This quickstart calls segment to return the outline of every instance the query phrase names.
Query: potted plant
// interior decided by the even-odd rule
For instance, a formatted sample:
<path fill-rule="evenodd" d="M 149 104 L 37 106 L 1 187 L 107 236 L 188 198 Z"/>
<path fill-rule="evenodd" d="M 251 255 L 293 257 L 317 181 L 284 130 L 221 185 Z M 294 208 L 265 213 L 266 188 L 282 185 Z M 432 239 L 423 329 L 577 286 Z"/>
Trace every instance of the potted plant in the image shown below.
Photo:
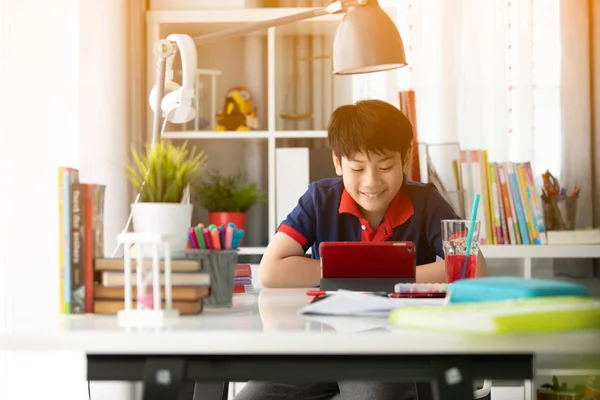
<path fill-rule="evenodd" d="M 231 175 L 223 175 L 217 169 L 213 169 L 207 175 L 198 185 L 196 193 L 199 199 L 200 204 L 209 211 L 209 223 L 216 225 L 225 225 L 231 222 L 235 224 L 238 229 L 245 229 L 246 221 L 246 213 L 252 206 L 266 201 L 264 194 L 254 183 L 248 182 L 246 174 L 239 170 Z"/>
<path fill-rule="evenodd" d="M 203 151 L 196 152 L 194 148 L 190 150 L 186 142 L 179 146 L 173 145 L 171 141 L 161 141 L 152 147 L 148 146 L 140 153 L 132 148 L 132 160 L 126 164 L 126 175 L 129 181 L 139 193 L 139 201 L 131 205 L 132 209 L 134 232 L 138 233 L 159 233 L 176 237 L 171 246 L 173 257 L 183 255 L 186 249 L 189 228 L 191 224 L 193 205 L 183 202 L 184 192 L 188 186 L 205 166 L 206 157 Z M 150 256 L 150 249 L 143 249 L 144 256 Z"/>

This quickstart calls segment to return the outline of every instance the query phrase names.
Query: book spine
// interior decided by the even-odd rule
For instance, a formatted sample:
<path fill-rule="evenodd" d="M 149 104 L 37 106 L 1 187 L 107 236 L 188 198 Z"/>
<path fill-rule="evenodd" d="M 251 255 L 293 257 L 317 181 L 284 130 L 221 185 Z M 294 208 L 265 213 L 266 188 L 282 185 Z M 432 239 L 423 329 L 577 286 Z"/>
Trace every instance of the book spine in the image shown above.
<path fill-rule="evenodd" d="M 94 243 L 93 221 L 94 213 L 94 198 L 96 185 L 92 184 L 88 184 L 85 186 L 84 213 L 85 218 L 84 225 L 84 245 L 83 270 L 83 308 L 84 312 L 93 312 L 93 304 L 89 307 L 88 302 L 88 298 L 93 295 L 93 287 L 88 288 L 89 279 L 91 278 L 93 284 L 93 273 Z M 88 311 L 88 306 L 90 311 Z"/>
<path fill-rule="evenodd" d="M 537 192 L 536 185 L 533 175 L 531 164 L 528 162 L 523 163 L 525 174 L 529 183 L 529 186 L 531 190 L 531 195 L 533 202 L 533 207 L 535 215 L 536 221 L 536 229 L 538 233 L 540 239 L 540 243 L 543 245 L 547 244 L 547 239 L 544 218 L 542 206 L 540 199 Z"/>
<path fill-rule="evenodd" d="M 64 201 L 65 197 L 64 192 L 64 185 L 66 185 L 65 174 L 63 167 L 58 167 L 58 207 L 59 221 L 58 225 L 59 229 L 59 311 L 62 315 L 66 313 L 65 291 L 65 276 L 64 272 L 65 264 L 65 247 L 64 230 L 65 232 L 64 223 L 64 214 L 65 210 Z"/>
<path fill-rule="evenodd" d="M 495 177 L 497 184 L 497 192 L 499 208 L 500 218 L 500 231 L 503 237 L 503 244 L 510 244 L 509 237 L 507 226 L 507 222 L 503 199 L 499 168 L 499 164 L 495 164 Z"/>
<path fill-rule="evenodd" d="M 489 200 L 490 185 L 489 172 L 488 150 L 480 150 L 480 174 L 482 182 L 482 191 L 481 193 L 485 220 L 486 234 L 486 244 L 493 243 L 494 233 L 493 235 L 492 213 Z"/>
<path fill-rule="evenodd" d="M 85 259 L 85 207 L 86 185 L 77 183 L 72 185 L 71 192 L 72 201 L 71 216 L 71 287 L 70 308 L 71 314 L 80 314 L 85 312 L 83 300 L 83 279 Z"/>
<path fill-rule="evenodd" d="M 496 163 L 490 163 L 489 166 L 490 171 L 490 175 L 492 182 L 492 189 L 491 194 L 493 203 L 494 223 L 494 240 L 493 244 L 503 244 L 503 237 L 501 233 L 501 229 L 499 205 L 498 200 L 499 199 L 498 192 L 498 183 L 496 179 L 495 169 Z"/>
<path fill-rule="evenodd" d="M 524 201 L 526 205 L 526 215 L 529 231 L 532 232 L 533 242 L 535 244 L 541 244 L 538 233 L 536 227 L 535 212 L 532 199 L 527 177 L 526 178 L 524 169 L 522 165 L 518 165 L 517 170 L 519 177 L 520 182 L 523 195 Z"/>
<path fill-rule="evenodd" d="M 509 244 L 518 244 L 515 232 L 515 219 L 510 202 L 510 197 L 506 181 L 506 173 L 504 164 L 498 164 L 498 175 L 500 182 L 501 195 L 505 213 L 506 219 L 506 224 L 509 237 Z"/>
<path fill-rule="evenodd" d="M 520 231 L 519 226 L 518 219 L 514 202 L 511 193 L 509 178 L 508 173 L 508 166 L 504 162 L 502 171 L 503 173 L 503 178 L 506 184 L 506 194 L 511 211 L 514 234 L 515 234 L 515 244 L 523 244 Z"/>
<path fill-rule="evenodd" d="M 65 168 L 63 178 L 65 183 L 63 186 L 63 193 L 64 197 L 63 202 L 64 207 L 63 214 L 63 226 L 64 256 L 63 260 L 64 264 L 64 294 L 65 314 L 71 314 L 71 269 L 71 215 L 72 204 L 71 195 L 71 186 L 79 182 L 78 175 L 78 170 L 71 168 Z"/>
<path fill-rule="evenodd" d="M 507 161 L 506 165 L 508 169 L 509 187 L 511 192 L 511 196 L 513 200 L 515 206 L 522 243 L 525 245 L 527 245 L 531 243 L 529 239 L 523 207 L 519 191 L 519 187 L 514 169 L 513 163 Z"/>
<path fill-rule="evenodd" d="M 86 253 L 84 275 L 84 281 L 85 288 L 84 293 L 85 313 L 93 313 L 94 287 L 94 259 L 99 258 L 104 256 L 104 238 L 103 229 L 104 219 L 103 217 L 105 185 L 94 184 L 88 186 L 86 201 Z"/>

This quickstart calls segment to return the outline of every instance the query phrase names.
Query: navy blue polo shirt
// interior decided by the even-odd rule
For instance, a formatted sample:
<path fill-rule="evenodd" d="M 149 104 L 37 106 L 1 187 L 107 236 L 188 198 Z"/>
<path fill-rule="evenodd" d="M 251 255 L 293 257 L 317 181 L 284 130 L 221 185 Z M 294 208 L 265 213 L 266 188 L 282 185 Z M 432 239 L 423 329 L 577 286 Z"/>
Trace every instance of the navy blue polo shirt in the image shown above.
<path fill-rule="evenodd" d="M 405 179 L 401 188 L 388 207 L 383 219 L 378 227 L 372 228 L 367 220 L 361 217 L 358 206 L 344 187 L 342 178 L 328 178 L 311 183 L 308 189 L 301 197 L 297 205 L 280 225 L 277 230 L 286 234 L 298 242 L 303 248 L 305 252 L 312 247 L 312 258 L 319 259 L 319 244 L 325 241 L 411 241 L 415 243 L 417 252 L 417 265 L 435 262 L 437 256 L 444 258 L 441 240 L 441 219 L 460 219 L 438 191 L 434 185 L 412 182 Z"/>

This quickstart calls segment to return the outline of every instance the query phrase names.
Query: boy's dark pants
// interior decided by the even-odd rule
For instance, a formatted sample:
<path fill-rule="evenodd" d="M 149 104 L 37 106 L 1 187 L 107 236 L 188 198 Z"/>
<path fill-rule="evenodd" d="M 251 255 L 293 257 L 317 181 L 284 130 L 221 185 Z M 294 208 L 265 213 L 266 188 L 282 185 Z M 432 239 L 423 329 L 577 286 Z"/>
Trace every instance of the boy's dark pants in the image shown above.
<path fill-rule="evenodd" d="M 236 400 L 328 400 L 332 399 L 339 400 L 420 400 L 416 394 L 417 390 L 415 383 L 351 382 L 316 383 L 300 384 L 267 382 L 249 381 L 234 399 Z"/>

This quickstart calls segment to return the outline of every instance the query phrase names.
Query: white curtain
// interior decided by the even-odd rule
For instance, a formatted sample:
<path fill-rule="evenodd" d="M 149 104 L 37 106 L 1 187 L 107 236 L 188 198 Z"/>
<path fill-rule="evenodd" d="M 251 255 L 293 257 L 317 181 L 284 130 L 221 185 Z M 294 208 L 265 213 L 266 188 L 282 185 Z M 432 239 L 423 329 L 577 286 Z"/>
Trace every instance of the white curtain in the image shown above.
<path fill-rule="evenodd" d="M 547 168 L 557 177 L 561 172 L 560 150 L 561 140 L 560 86 L 560 0 L 525 0 L 521 1 L 493 0 L 402 0 L 382 1 L 381 6 L 398 6 L 397 23 L 403 39 L 409 66 L 397 71 L 392 78 L 388 72 L 353 77 L 353 100 L 376 97 L 397 104 L 399 91 L 413 89 L 416 93 L 416 103 L 419 132 L 419 141 L 428 143 L 459 142 L 462 148 L 488 148 L 490 161 L 531 161 L 537 178 Z"/>

